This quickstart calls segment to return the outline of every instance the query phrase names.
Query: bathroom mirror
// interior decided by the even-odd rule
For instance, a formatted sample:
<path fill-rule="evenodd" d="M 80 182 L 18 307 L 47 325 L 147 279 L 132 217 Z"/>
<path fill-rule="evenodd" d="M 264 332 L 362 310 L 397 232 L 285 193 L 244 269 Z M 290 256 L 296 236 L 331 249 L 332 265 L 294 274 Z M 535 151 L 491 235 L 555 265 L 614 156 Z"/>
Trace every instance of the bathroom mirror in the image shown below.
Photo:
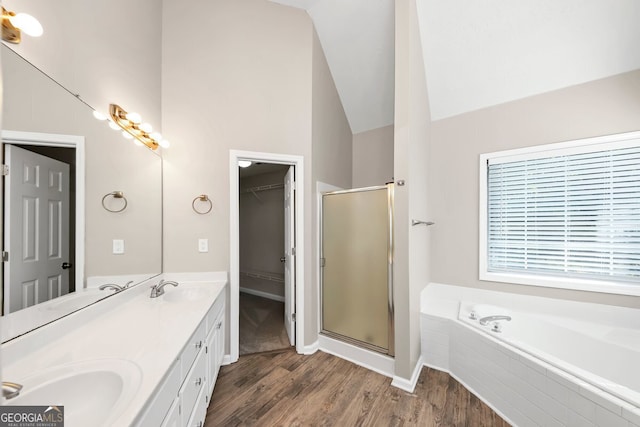
<path fill-rule="evenodd" d="M 50 322 L 113 294 L 113 289 L 99 290 L 100 285 L 110 283 L 132 286 L 162 272 L 162 159 L 157 153 L 123 138 L 121 132 L 110 129 L 105 121 L 95 120 L 92 108 L 6 46 L 2 45 L 3 110 L 2 125 L 2 142 L 3 164 L 11 163 L 3 188 L 3 251 L 8 252 L 8 261 L 3 261 L 2 290 L 3 303 L 2 336 L 3 342 Z M 38 177 L 44 178 L 41 182 L 56 189 L 56 196 L 22 193 L 19 184 L 30 183 Z M 32 274 L 36 259 L 51 258 L 60 274 Z M 38 217 L 47 224 L 40 233 L 30 233 Z"/>

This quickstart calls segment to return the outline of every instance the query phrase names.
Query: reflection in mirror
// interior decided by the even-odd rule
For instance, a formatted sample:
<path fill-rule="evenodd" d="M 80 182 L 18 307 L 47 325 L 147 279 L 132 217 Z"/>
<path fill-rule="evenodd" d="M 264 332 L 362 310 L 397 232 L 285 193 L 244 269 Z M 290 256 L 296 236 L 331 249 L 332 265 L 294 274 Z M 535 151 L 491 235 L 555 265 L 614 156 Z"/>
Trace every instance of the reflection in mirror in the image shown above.
<path fill-rule="evenodd" d="M 2 302 L 2 342 L 8 340 L 160 273 L 162 269 L 162 235 L 161 224 L 162 160 L 158 154 L 135 144 L 93 117 L 93 109 L 7 47 L 2 44 L 3 110 L 2 150 L 3 164 L 9 164 L 9 174 L 5 179 L 3 195 L 3 250 L 9 254 L 3 263 Z"/>

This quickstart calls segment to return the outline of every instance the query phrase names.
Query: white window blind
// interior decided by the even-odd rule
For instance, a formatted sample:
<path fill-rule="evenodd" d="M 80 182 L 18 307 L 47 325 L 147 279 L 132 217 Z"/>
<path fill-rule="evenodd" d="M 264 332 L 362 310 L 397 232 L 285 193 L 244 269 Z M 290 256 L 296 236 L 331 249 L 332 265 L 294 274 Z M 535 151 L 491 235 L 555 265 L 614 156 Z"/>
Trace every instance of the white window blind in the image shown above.
<path fill-rule="evenodd" d="M 505 272 L 640 283 L 640 145 L 629 147 L 565 155 L 533 156 L 529 159 L 493 162 L 489 158 L 487 166 L 487 272 Z"/>

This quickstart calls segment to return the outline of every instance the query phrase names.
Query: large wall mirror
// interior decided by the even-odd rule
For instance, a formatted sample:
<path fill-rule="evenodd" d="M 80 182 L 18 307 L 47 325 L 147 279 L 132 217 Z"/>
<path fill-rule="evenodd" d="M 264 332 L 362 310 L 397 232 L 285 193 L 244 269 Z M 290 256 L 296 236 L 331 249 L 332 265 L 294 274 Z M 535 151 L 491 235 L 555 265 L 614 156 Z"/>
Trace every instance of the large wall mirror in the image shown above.
<path fill-rule="evenodd" d="M 162 272 L 162 159 L 158 154 L 135 144 L 93 117 L 93 109 L 6 46 L 2 44 L 1 59 L 3 86 L 2 148 L 3 164 L 9 164 L 9 175 L 4 178 L 2 206 L 3 218 L 2 338 L 4 342 L 113 294 L 116 287 L 100 289 L 101 285 L 114 284 L 122 287 L 133 286 Z"/>

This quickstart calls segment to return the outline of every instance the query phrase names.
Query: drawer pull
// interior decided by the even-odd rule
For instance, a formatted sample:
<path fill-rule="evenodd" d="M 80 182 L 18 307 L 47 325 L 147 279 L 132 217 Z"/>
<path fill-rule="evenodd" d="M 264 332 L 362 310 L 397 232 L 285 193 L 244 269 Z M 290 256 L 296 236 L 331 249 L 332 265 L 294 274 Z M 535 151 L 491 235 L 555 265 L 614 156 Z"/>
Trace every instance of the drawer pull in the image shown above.
<path fill-rule="evenodd" d="M 222 321 L 221 321 L 217 323 L 216 328 L 216 329 L 220 329 L 222 325 Z"/>
<path fill-rule="evenodd" d="M 203 343 L 201 342 L 203 341 L 199 341 L 194 344 L 197 349 L 203 348 L 202 347 Z"/>
<path fill-rule="evenodd" d="M 195 381 L 195 385 L 197 386 L 201 386 L 202 384 L 202 378 L 200 377 Z"/>

